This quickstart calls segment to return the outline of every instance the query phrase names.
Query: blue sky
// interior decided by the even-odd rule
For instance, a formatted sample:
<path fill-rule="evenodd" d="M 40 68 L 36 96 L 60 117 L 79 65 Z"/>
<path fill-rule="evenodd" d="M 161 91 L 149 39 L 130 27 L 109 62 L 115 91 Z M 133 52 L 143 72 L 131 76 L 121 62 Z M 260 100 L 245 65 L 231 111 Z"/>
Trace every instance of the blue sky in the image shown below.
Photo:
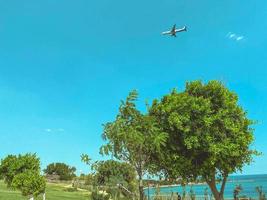
<path fill-rule="evenodd" d="M 267 68 L 267 4 L 265 0 L 252 1 L 230 0 L 220 1 L 206 0 L 202 1 L 180 0 L 149 0 L 145 1 L 105 0 L 92 1 L 84 0 L 48 0 L 44 1 L 34 0 L 23 1 L 19 0 L 6 1 L 0 0 L 0 142 L 0 157 L 10 154 L 29 152 L 36 152 L 41 158 L 43 167 L 52 162 L 64 162 L 76 166 L 78 170 L 87 171 L 87 167 L 80 161 L 80 154 L 87 153 L 94 159 L 101 159 L 98 153 L 101 143 L 102 124 L 112 120 L 117 112 L 120 101 L 125 98 L 130 90 L 138 89 L 140 96 L 140 109 L 144 108 L 143 101 L 161 97 L 173 88 L 183 89 L 185 81 L 199 79 L 205 81 L 216 79 L 221 80 L 232 90 L 236 91 L 240 98 L 240 104 L 248 111 L 249 117 L 260 122 L 255 127 L 255 141 L 254 146 L 265 154 L 257 159 L 254 164 L 244 168 L 243 174 L 266 173 L 267 157 L 266 137 L 267 123 Z M 161 36 L 160 32 L 170 28 L 175 23 L 179 26 L 188 25 L 188 32 L 179 34 L 176 38 Z"/>

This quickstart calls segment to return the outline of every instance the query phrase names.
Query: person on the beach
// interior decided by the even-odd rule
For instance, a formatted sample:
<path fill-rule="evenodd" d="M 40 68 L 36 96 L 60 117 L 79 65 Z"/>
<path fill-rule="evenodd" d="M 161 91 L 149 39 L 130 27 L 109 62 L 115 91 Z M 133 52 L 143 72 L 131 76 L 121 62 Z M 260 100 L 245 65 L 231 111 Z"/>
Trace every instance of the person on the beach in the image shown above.
<path fill-rule="evenodd" d="M 181 200 L 182 199 L 180 194 L 177 192 L 177 200 Z"/>

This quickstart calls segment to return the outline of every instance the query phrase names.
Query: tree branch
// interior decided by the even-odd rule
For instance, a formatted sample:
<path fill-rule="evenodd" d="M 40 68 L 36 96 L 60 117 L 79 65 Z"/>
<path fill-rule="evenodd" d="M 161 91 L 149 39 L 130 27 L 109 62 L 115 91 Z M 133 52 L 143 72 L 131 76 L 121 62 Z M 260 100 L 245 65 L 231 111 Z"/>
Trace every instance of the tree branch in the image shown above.
<path fill-rule="evenodd" d="M 223 195 L 226 183 L 228 177 L 228 173 L 225 173 L 223 177 L 223 179 L 220 191 L 220 196 L 223 197 Z"/>

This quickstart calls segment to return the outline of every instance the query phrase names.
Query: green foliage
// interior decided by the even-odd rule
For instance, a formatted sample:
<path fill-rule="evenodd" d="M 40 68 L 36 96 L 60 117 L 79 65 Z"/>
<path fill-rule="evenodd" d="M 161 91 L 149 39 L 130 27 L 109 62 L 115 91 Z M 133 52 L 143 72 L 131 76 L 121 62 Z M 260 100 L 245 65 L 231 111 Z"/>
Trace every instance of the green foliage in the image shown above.
<path fill-rule="evenodd" d="M 23 155 L 19 154 L 18 156 L 14 155 L 9 155 L 4 159 L 1 160 L 0 171 L 0 173 L 6 184 L 10 187 L 13 180 L 15 176 L 26 171 L 33 171 L 37 173 L 41 172 L 40 171 L 40 162 L 39 158 L 37 158 L 36 154 L 27 154 Z"/>
<path fill-rule="evenodd" d="M 251 127 L 253 121 L 247 118 L 247 114 L 238 103 L 238 98 L 236 94 L 230 91 L 218 81 L 211 81 L 204 85 L 201 81 L 194 81 L 186 84 L 185 91 L 181 92 L 174 90 L 159 101 L 155 100 L 150 110 L 150 116 L 156 118 L 161 131 L 168 134 L 168 138 L 166 144 L 161 146 L 161 153 L 154 154 L 154 163 L 157 168 L 156 171 L 164 171 L 169 177 L 177 177 L 181 176 L 185 179 L 195 179 L 200 176 L 211 186 L 215 186 L 216 177 L 221 177 L 223 180 L 223 191 L 228 174 L 241 171 L 243 166 L 252 162 L 252 156 L 259 153 L 249 148 L 253 140 L 253 130 Z M 220 196 L 224 195 L 222 190 Z"/>
<path fill-rule="evenodd" d="M 61 181 L 62 180 L 71 180 L 75 177 L 76 177 L 75 173 L 76 169 L 75 167 L 68 166 L 67 164 L 63 163 L 52 163 L 47 166 L 47 168 L 43 171 L 47 174 L 50 175 L 58 175 Z"/>
<path fill-rule="evenodd" d="M 106 193 L 100 193 L 96 191 L 93 191 L 91 195 L 91 199 L 94 200 L 109 200 L 110 199 L 110 195 Z"/>
<path fill-rule="evenodd" d="M 95 185 L 96 182 L 95 177 L 93 174 L 90 174 L 86 175 L 85 179 L 85 183 L 83 184 L 88 185 Z"/>
<path fill-rule="evenodd" d="M 35 197 L 39 195 L 40 194 L 45 192 L 46 183 L 44 178 L 34 171 L 29 170 L 15 176 L 12 181 L 11 186 L 11 187 L 15 189 L 19 189 L 22 193 L 23 196 L 26 196 L 31 195 Z"/>
<path fill-rule="evenodd" d="M 104 129 L 103 137 L 108 143 L 102 147 L 100 152 L 103 154 L 108 154 L 110 153 L 118 159 L 129 162 L 134 166 L 138 168 L 146 169 L 145 166 L 150 157 L 148 153 L 157 149 L 164 143 L 166 136 L 157 129 L 155 122 L 150 116 L 142 114 L 136 107 L 135 103 L 137 100 L 137 91 L 132 91 L 127 98 L 126 101 L 121 103 L 118 114 L 115 121 L 105 124 Z"/>
<path fill-rule="evenodd" d="M 131 191 L 134 191 L 135 187 L 135 178 L 136 176 L 134 168 L 130 165 L 126 163 L 122 163 L 117 161 L 112 160 L 108 160 L 106 161 L 101 161 L 97 162 L 94 167 L 96 171 L 95 177 L 98 185 L 115 186 L 118 184 L 122 184 Z"/>
<path fill-rule="evenodd" d="M 4 159 L 1 162 L 0 169 L 0 173 L 8 187 L 12 187 L 13 189 L 17 189 L 21 191 L 23 196 L 36 196 L 44 192 L 45 190 L 46 185 L 45 180 L 40 174 L 40 162 L 39 158 L 37 158 L 36 154 L 27 154 L 23 155 L 9 155 Z"/>
<path fill-rule="evenodd" d="M 83 162 L 88 165 L 92 164 L 91 163 L 91 159 L 92 160 L 89 156 L 90 155 L 85 154 L 82 154 L 81 157 L 82 162 Z"/>
<path fill-rule="evenodd" d="M 112 154 L 116 158 L 122 161 L 125 161 L 131 164 L 135 169 L 138 175 L 139 179 L 139 185 L 140 199 L 143 199 L 143 195 L 141 194 L 143 191 L 142 178 L 149 166 L 151 152 L 155 152 L 159 150 L 160 146 L 164 144 L 166 138 L 166 134 L 162 133 L 158 128 L 155 122 L 152 117 L 146 114 L 142 114 L 136 107 L 136 103 L 138 95 L 137 91 L 132 91 L 127 98 L 125 102 L 123 100 L 119 108 L 119 112 L 116 117 L 115 121 L 104 124 L 104 128 L 103 139 L 107 141 L 107 144 L 103 146 L 100 151 L 101 154 Z"/>
<path fill-rule="evenodd" d="M 95 175 L 91 173 L 90 173 L 86 175 L 85 174 L 81 174 L 79 178 L 76 178 L 79 180 L 84 182 L 84 185 L 89 186 L 89 185 L 92 186 L 96 184 L 95 177 Z"/>

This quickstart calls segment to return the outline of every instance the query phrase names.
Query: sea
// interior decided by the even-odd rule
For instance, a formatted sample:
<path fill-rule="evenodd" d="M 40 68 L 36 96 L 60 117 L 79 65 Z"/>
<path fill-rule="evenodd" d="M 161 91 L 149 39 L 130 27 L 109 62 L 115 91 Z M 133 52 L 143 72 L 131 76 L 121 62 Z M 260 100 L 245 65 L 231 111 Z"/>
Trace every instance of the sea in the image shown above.
<path fill-rule="evenodd" d="M 253 198 L 257 198 L 258 197 L 258 193 L 256 191 L 256 187 L 261 186 L 263 190 L 263 192 L 267 193 L 267 174 L 261 174 L 259 175 L 239 175 L 229 176 L 228 180 L 226 184 L 224 195 L 225 198 L 232 198 L 233 196 L 233 192 L 235 188 L 237 185 L 241 185 L 242 189 L 241 193 L 240 191 L 240 196 L 244 196 Z M 160 187 L 160 195 L 169 195 L 173 192 L 175 193 L 177 192 L 181 194 L 183 190 L 182 186 L 176 185 L 174 186 L 166 186 Z M 192 188 L 194 192 L 197 196 L 203 196 L 204 194 L 205 189 L 209 186 L 205 184 L 196 184 L 194 185 L 187 185 L 185 188 L 188 194 L 192 186 Z M 145 194 L 151 196 L 155 195 L 156 188 L 146 188 L 145 190 Z M 217 187 L 220 188 L 220 184 L 218 184 Z M 211 192 L 209 189 L 209 194 L 211 194 Z"/>

